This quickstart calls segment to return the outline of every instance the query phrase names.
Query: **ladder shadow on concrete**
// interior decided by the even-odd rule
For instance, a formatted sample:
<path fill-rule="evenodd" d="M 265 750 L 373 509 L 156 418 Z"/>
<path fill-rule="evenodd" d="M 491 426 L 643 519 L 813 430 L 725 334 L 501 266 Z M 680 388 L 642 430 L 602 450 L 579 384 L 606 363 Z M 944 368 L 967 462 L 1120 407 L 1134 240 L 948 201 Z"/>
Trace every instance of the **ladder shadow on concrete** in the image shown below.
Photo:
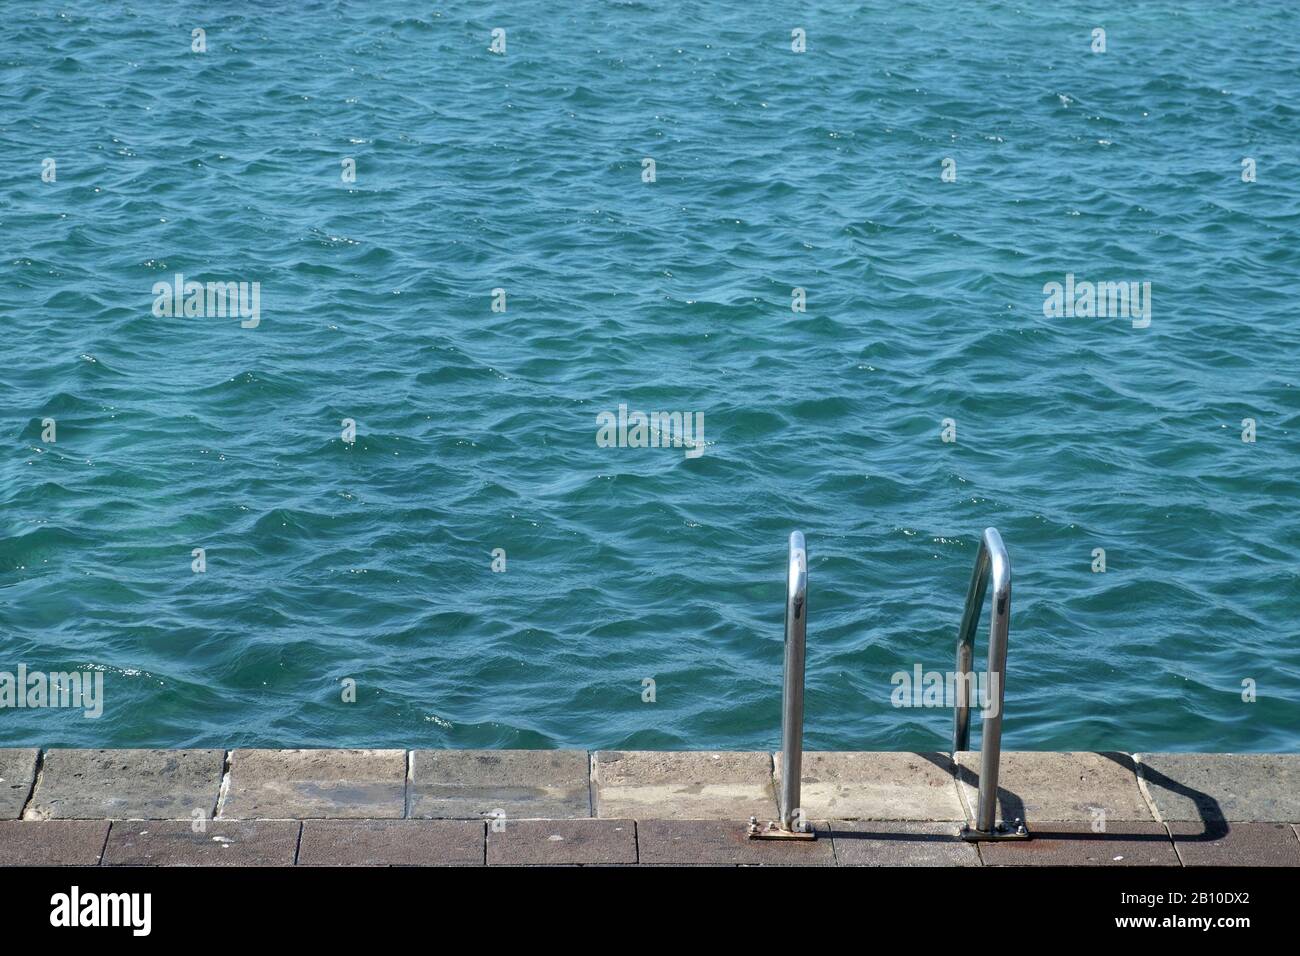
<path fill-rule="evenodd" d="M 1217 800 L 1208 794 L 1174 780 L 1144 763 L 1140 772 L 1132 757 L 1126 754 L 1103 751 L 1100 755 L 1117 763 L 1134 773 L 1140 787 L 1143 780 L 1192 800 L 1200 815 L 1204 830 L 1201 834 L 1180 835 L 1178 840 L 1189 842 L 1211 842 L 1220 840 L 1228 834 L 1231 828 Z"/>

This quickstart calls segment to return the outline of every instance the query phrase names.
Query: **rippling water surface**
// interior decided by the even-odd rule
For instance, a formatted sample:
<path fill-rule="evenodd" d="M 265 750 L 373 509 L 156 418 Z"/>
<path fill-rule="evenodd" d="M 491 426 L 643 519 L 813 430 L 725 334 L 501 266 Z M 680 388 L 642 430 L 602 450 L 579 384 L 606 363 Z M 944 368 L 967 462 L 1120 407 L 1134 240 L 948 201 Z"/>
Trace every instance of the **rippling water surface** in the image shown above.
<path fill-rule="evenodd" d="M 81 2 L 9 7 L 0 26 L 0 670 L 102 668 L 107 702 L 99 721 L 62 710 L 0 711 L 0 744 L 760 748 L 777 744 L 785 536 L 802 528 L 811 552 L 807 735 L 810 748 L 943 748 L 950 711 L 891 707 L 895 671 L 947 670 L 980 529 L 1000 528 L 1015 569 L 1005 742 L 1011 748 L 1279 750 L 1300 748 L 1300 154 L 1300 13 L 1292 3 L 956 4 L 528 2 L 504 4 L 300 3 L 232 11 L 203 4 Z M 181 272 L 191 279 L 261 282 L 260 326 L 220 317 L 154 317 L 152 285 Z M 1045 318 L 1043 285 L 1065 278 L 1152 283 L 1150 327 L 1121 318 Z M 618 408 L 704 413 L 706 450 L 598 447 L 596 415 Z M 1093 27 L 1107 30 L 1107 52 L 1090 52 Z M 808 52 L 791 52 L 793 28 L 807 30 Z M 806 288 L 807 313 L 791 311 L 793 288 Z M 506 29 L 506 54 L 488 50 L 496 27 Z M 1242 182 L 1242 158 L 1256 160 L 1258 182 Z M 206 29 L 206 53 L 191 52 L 193 28 Z"/>

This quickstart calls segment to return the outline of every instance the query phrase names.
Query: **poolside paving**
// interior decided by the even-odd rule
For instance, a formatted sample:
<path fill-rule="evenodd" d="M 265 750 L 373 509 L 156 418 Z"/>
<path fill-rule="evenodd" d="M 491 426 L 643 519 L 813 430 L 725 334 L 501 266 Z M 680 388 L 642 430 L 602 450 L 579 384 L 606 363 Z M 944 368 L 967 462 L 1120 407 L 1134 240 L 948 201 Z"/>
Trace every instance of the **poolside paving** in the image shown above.
<path fill-rule="evenodd" d="M 1101 832 L 1095 831 L 1091 825 L 1070 821 L 1049 821 L 1032 824 L 1033 839 L 1024 841 L 981 842 L 977 846 L 984 866 L 1180 866 L 1180 861 L 1164 825 L 1153 822 L 1120 822 Z"/>
<path fill-rule="evenodd" d="M 223 771 L 224 750 L 105 750 L 57 749 L 46 751 L 36 784 L 23 818 L 30 820 L 81 819 L 192 819 L 197 813 L 210 818 L 216 805 Z"/>
<path fill-rule="evenodd" d="M 103 863 L 108 866 L 289 866 L 294 864 L 301 825 L 298 821 L 120 821 L 113 824 L 109 833 Z"/>
<path fill-rule="evenodd" d="M 982 865 L 975 845 L 962 840 L 958 834 L 959 827 L 948 823 L 922 823 L 891 821 L 833 821 L 829 827 L 837 864 L 841 866 L 952 866 L 967 867 Z"/>
<path fill-rule="evenodd" d="M 219 816 L 223 819 L 400 818 L 405 817 L 407 754 L 400 750 L 236 750 L 231 754 L 228 790 L 222 799 Z"/>
<path fill-rule="evenodd" d="M 1251 866 L 1274 867 L 1285 866 L 1300 867 L 1300 842 L 1292 825 L 1277 823 L 1232 823 L 1218 826 L 1201 823 L 1171 822 L 1167 826 L 1183 866 Z"/>
<path fill-rule="evenodd" d="M 0 749 L 0 820 L 19 818 L 32 789 L 39 751 L 33 747 L 26 749 Z"/>
<path fill-rule="evenodd" d="M 809 823 L 811 827 L 827 835 L 811 841 L 762 841 L 748 839 L 745 828 L 729 822 L 709 820 L 647 820 L 636 823 L 640 864 L 733 866 L 744 865 L 777 865 L 826 866 L 835 864 L 833 843 L 825 824 Z"/>
<path fill-rule="evenodd" d="M 1126 754 L 1081 752 L 1013 752 L 1002 752 L 998 784 L 998 819 L 1003 820 L 1040 820 L 1086 822 L 1153 821 L 1154 817 L 1139 787 L 1133 759 Z M 980 752 L 962 752 L 957 755 L 958 779 L 969 818 L 973 820 L 977 813 Z"/>
<path fill-rule="evenodd" d="M 1168 822 L 1219 821 L 1240 822 L 1300 822 L 1300 754 L 1237 754 L 1145 753 L 1135 755 L 1142 788 L 1161 820 Z"/>
<path fill-rule="evenodd" d="M 805 752 L 802 759 L 801 780 L 801 801 L 805 816 L 809 819 L 955 821 L 964 820 L 963 808 L 953 781 L 953 764 L 948 755 L 939 753 L 875 752 Z M 778 751 L 774 756 L 774 781 L 779 791 L 781 780 L 781 755 Z"/>
<path fill-rule="evenodd" d="M 602 751 L 595 753 L 592 770 L 593 803 L 596 815 L 601 818 L 638 818 L 646 816 L 682 820 L 747 820 L 752 814 L 768 821 L 776 815 L 776 802 L 772 779 L 772 758 L 768 752 L 692 752 Z"/>
<path fill-rule="evenodd" d="M 999 794 L 1001 816 L 1025 818 L 1031 840 L 967 843 L 957 833 L 975 809 L 979 754 L 844 752 L 805 752 L 800 801 L 819 838 L 810 842 L 750 840 L 746 821 L 775 819 L 780 755 L 767 752 L 284 750 L 38 750 L 0 749 L 0 866 L 630 866 L 1300 866 L 1300 756 L 1285 754 L 1128 754 L 1007 752 L 1002 759 Z"/>
<path fill-rule="evenodd" d="M 635 864 L 638 859 L 636 825 L 633 820 L 541 820 L 503 821 L 498 824 L 489 824 L 487 830 L 487 864 L 494 865 L 598 865 Z"/>
<path fill-rule="evenodd" d="M 575 750 L 527 751 L 415 750 L 411 755 L 408 817 L 417 818 L 481 819 L 500 816 L 510 820 L 581 818 L 591 817 L 589 753 Z"/>
<path fill-rule="evenodd" d="M 375 866 L 482 865 L 485 860 L 485 823 L 475 821 L 428 820 L 308 820 L 303 823 L 298 865 L 321 866 Z"/>
<path fill-rule="evenodd" d="M 99 864 L 110 825 L 108 821 L 73 820 L 40 821 L 24 820 L 0 820 L 0 866 L 93 866 Z"/>

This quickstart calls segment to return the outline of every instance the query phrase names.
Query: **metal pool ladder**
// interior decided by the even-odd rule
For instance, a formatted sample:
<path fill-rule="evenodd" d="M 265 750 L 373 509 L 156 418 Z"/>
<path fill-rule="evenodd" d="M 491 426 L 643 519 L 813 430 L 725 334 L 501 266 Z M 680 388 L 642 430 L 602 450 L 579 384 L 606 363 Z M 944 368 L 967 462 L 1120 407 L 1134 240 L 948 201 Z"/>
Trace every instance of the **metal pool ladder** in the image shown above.
<path fill-rule="evenodd" d="M 797 530 L 790 534 L 787 567 L 787 589 L 785 615 L 784 666 L 782 705 L 781 784 L 779 799 L 779 820 L 761 827 L 756 818 L 751 817 L 748 832 L 750 839 L 815 840 L 817 834 L 804 823 L 799 805 L 802 769 L 804 690 L 807 607 L 807 559 L 804 535 Z"/>
<path fill-rule="evenodd" d="M 981 765 L 975 827 L 963 826 L 961 836 L 970 842 L 1029 838 L 1029 833 L 1021 819 L 1009 824 L 997 821 L 997 797 L 1011 593 L 1011 564 L 999 531 L 991 527 L 984 530 L 965 602 L 956 648 L 954 723 L 952 757 L 955 764 L 958 753 L 969 749 L 970 699 L 974 637 L 991 576 L 993 587 L 985 693 L 986 697 L 981 736 Z M 987 712 L 994 699 L 997 707 L 991 714 Z"/>
<path fill-rule="evenodd" d="M 1025 840 L 1031 836 L 1021 819 L 1008 824 L 996 820 L 998 779 L 1011 592 L 1011 569 L 1008 555 L 998 530 L 987 527 L 982 536 L 965 603 L 957 642 L 953 747 L 953 760 L 968 748 L 974 636 L 991 577 L 993 586 L 985 695 L 997 701 L 994 709 L 986 698 L 983 718 L 978 806 L 975 826 L 963 826 L 960 836 L 967 841 Z M 805 825 L 800 807 L 802 765 L 807 603 L 807 559 L 804 535 L 796 530 L 790 534 L 787 571 L 782 709 L 781 776 L 778 819 L 761 826 L 755 816 L 750 818 L 747 835 L 752 839 L 783 840 L 815 840 L 816 832 Z"/>

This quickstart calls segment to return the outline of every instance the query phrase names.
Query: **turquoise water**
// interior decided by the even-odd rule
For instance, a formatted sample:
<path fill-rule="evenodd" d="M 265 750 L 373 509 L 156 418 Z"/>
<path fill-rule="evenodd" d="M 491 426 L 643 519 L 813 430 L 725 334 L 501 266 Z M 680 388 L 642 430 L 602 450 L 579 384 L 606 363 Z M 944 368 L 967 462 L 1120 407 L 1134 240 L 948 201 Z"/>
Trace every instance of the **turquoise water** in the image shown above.
<path fill-rule="evenodd" d="M 960 606 L 982 527 L 1000 528 L 1015 569 L 1004 745 L 1020 749 L 1283 750 L 1300 748 L 1300 336 L 1295 296 L 1300 257 L 1300 13 L 1293 4 L 787 4 L 759 2 L 430 5 L 305 3 L 220 13 L 209 5 L 68 3 L 7 9 L 0 33 L 0 328 L 0 670 L 103 670 L 104 717 L 57 709 L 0 711 L 0 743 L 97 746 L 766 747 L 777 745 L 786 534 L 803 529 L 810 551 L 807 741 L 810 748 L 944 748 L 950 711 L 890 706 L 895 671 L 950 670 Z M 153 284 L 179 273 L 196 280 L 260 282 L 259 325 L 219 316 L 155 316 Z M 596 415 L 619 408 L 704 414 L 704 450 L 598 446 Z M 1044 316 L 1044 286 L 1076 279 L 1152 283 L 1150 319 Z M 506 28 L 505 55 L 489 51 L 494 27 Z M 1107 30 L 1107 52 L 1091 53 L 1093 27 Z M 791 52 L 793 28 L 807 30 L 807 53 Z M 193 28 L 206 29 L 206 53 L 191 52 Z"/>

